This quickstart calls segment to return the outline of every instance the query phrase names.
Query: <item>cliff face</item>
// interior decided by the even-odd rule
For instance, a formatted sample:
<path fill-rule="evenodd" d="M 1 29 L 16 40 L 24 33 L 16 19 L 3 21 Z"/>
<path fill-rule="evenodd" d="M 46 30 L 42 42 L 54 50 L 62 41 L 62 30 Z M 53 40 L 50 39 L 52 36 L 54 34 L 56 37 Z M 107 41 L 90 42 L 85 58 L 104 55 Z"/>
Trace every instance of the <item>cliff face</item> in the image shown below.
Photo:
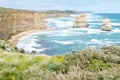
<path fill-rule="evenodd" d="M 45 15 L 41 13 L 34 12 L 20 11 L 14 11 L 16 10 L 12 11 L 4 11 L 6 10 L 2 11 L 1 9 L 0 14 L 0 38 L 5 39 L 11 38 L 9 37 L 11 36 L 24 31 L 37 29 L 37 30 L 41 29 L 45 29 L 46 28 L 45 23 Z"/>

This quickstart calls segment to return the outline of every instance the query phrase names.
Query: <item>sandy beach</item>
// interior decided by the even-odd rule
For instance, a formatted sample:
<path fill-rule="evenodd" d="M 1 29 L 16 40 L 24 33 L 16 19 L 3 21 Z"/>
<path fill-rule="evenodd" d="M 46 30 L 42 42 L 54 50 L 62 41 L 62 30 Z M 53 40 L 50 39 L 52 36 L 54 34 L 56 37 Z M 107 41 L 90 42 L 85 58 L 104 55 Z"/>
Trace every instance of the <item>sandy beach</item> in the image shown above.
<path fill-rule="evenodd" d="M 43 30 L 28 30 L 30 31 L 25 31 L 11 37 L 11 39 L 9 39 L 9 41 L 15 48 L 16 46 L 19 41 L 19 39 L 30 34 L 30 33 L 39 32 Z"/>

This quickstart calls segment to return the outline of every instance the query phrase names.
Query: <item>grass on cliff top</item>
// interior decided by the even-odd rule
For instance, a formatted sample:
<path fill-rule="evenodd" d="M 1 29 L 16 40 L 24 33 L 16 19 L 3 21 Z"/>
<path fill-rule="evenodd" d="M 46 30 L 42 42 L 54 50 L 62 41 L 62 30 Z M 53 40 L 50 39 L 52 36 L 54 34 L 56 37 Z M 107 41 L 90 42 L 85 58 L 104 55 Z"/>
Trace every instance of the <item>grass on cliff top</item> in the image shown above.
<path fill-rule="evenodd" d="M 26 80 L 30 79 L 28 78 L 33 79 L 29 77 L 32 76 L 36 77 L 36 75 L 39 75 L 38 72 L 45 71 L 47 71 L 49 69 L 51 72 L 52 70 L 53 69 L 49 66 L 52 66 L 52 64 L 59 64 L 59 66 L 64 59 L 64 57 L 62 56 L 54 56 L 50 57 L 52 56 L 40 55 L 42 56 L 34 55 L 30 55 L 24 54 L 17 52 L 9 52 L 1 50 L 0 51 L 0 80 Z"/>
<path fill-rule="evenodd" d="M 104 47 L 100 49 L 92 50 L 94 49 L 88 49 L 78 52 L 74 52 L 65 56 L 64 57 L 64 61 L 63 59 L 62 65 L 59 66 L 60 69 L 59 69 L 55 71 L 57 73 L 49 73 L 49 74 L 52 78 L 49 80 L 120 80 L 120 47 L 112 46 L 107 46 L 109 47 Z"/>
<path fill-rule="evenodd" d="M 2 49 L 0 49 L 0 80 L 120 80 L 120 47 L 112 46 L 107 46 L 109 47 L 104 47 L 100 49 L 92 50 L 94 49 L 88 49 L 78 52 L 73 52 L 64 56 L 48 56 L 44 55 L 38 56 L 40 55 L 24 54 L 20 53 L 16 51 L 9 51 Z"/>

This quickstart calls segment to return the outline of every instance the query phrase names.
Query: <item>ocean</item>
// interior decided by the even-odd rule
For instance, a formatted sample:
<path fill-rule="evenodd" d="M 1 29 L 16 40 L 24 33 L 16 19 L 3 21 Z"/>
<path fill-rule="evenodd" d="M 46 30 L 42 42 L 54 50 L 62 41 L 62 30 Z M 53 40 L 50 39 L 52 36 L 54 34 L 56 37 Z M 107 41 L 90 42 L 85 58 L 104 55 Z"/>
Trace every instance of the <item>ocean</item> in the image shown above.
<path fill-rule="evenodd" d="M 46 23 L 50 29 L 50 30 L 39 32 L 33 33 L 20 39 L 19 43 L 17 44 L 17 48 L 20 49 L 24 49 L 26 53 L 31 53 L 32 51 L 36 51 L 37 54 L 57 55 L 62 55 L 67 54 L 73 51 L 79 51 L 83 50 L 87 48 L 95 48 L 93 49 L 104 47 L 102 46 L 106 46 L 115 45 L 120 46 L 120 14 L 114 13 L 94 13 L 88 13 L 90 14 L 86 14 L 87 20 L 88 20 L 89 28 L 72 28 L 76 16 L 77 16 L 76 14 L 72 15 L 69 17 L 51 18 L 47 19 L 46 22 Z M 112 24 L 112 31 L 102 31 L 101 28 L 102 22 L 105 18 L 109 18 L 111 20 Z"/>

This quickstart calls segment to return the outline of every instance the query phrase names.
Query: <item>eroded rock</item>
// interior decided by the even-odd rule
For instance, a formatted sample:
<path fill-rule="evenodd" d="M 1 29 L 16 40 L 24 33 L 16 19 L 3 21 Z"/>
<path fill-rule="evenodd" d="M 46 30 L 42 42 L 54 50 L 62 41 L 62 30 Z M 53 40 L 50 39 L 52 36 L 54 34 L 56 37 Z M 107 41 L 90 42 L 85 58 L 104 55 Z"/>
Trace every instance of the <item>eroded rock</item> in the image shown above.
<path fill-rule="evenodd" d="M 102 30 L 105 31 L 111 31 L 112 27 L 112 23 L 111 23 L 110 19 L 104 19 L 102 25 Z"/>
<path fill-rule="evenodd" d="M 88 24 L 87 19 L 85 14 L 81 14 L 75 18 L 75 22 L 74 23 L 73 28 L 88 28 L 89 25 Z"/>

